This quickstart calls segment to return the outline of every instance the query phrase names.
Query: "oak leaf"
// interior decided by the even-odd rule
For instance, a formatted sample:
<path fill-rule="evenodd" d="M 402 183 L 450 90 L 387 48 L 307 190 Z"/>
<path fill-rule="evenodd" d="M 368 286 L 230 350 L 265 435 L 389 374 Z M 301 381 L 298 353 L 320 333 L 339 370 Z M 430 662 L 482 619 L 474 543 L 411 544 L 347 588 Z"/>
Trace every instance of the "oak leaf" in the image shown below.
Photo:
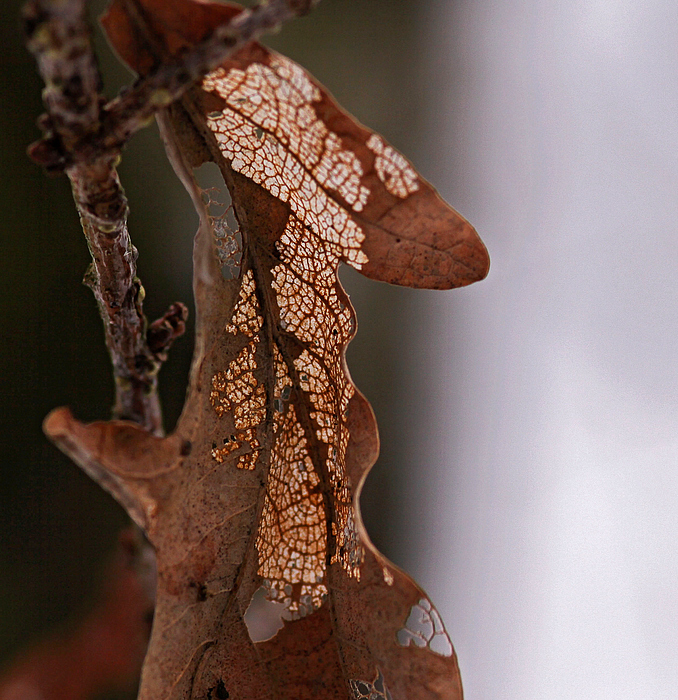
<path fill-rule="evenodd" d="M 355 314 L 336 274 L 340 263 L 347 263 L 373 279 L 415 287 L 442 289 L 469 284 L 487 275 L 488 255 L 473 228 L 441 199 L 396 150 L 341 110 L 324 88 L 296 64 L 257 43 L 249 43 L 161 114 L 159 121 L 168 156 L 190 194 L 201 221 L 194 247 L 194 289 L 197 313 L 195 353 L 186 403 L 173 435 L 160 439 L 127 422 L 80 424 L 63 408 L 46 419 L 46 433 L 123 504 L 156 548 L 158 564 L 157 607 L 140 693 L 140 698 L 229 698 L 233 700 L 425 700 L 462 698 L 456 656 L 438 614 L 423 591 L 373 547 L 362 524 L 358 503 L 362 484 L 378 453 L 377 429 L 369 404 L 353 385 L 345 361 L 345 348 L 355 333 Z M 103 23 L 115 49 L 142 76 L 208 37 L 218 26 L 238 18 L 241 7 L 185 0 L 114 0 Z M 232 211 L 215 215 L 212 194 L 199 189 L 191 171 L 208 161 L 217 164 L 230 193 Z M 247 623 L 248 608 L 260 605 L 261 594 L 282 613 L 283 625 L 272 638 L 260 640 Z"/>

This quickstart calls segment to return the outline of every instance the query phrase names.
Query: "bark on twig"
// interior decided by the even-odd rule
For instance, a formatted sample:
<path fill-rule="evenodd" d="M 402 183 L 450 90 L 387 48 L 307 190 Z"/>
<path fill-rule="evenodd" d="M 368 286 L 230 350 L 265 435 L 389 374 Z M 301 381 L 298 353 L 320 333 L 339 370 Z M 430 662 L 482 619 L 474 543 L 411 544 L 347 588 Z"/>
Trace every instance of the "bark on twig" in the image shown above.
<path fill-rule="evenodd" d="M 65 149 L 49 130 L 45 137 L 31 146 L 30 154 L 35 161 L 51 170 L 65 169 L 73 162 L 85 162 L 118 153 L 133 134 L 145 126 L 153 115 L 179 98 L 194 83 L 223 62 L 239 48 L 264 33 L 277 30 L 285 21 L 307 13 L 319 0 L 271 0 L 242 11 L 228 24 L 218 28 L 211 36 L 180 57 L 162 63 L 146 77 L 101 108 L 98 129 L 85 132 Z M 35 5 L 46 6 L 51 4 L 51 0 L 32 0 L 27 7 Z"/>
<path fill-rule="evenodd" d="M 112 101 L 105 107 L 103 124 L 105 136 L 99 143 L 84 144 L 86 154 L 90 148 L 107 150 L 119 148 L 160 109 L 175 101 L 196 81 L 221 64 L 240 47 L 264 33 L 277 30 L 285 21 L 309 11 L 312 1 L 272 0 L 249 10 L 245 10 L 228 25 L 218 28 L 211 37 L 177 59 L 161 65 L 152 74 L 138 82 L 134 88 Z"/>
<path fill-rule="evenodd" d="M 66 170 L 93 262 L 85 281 L 94 292 L 104 324 L 106 341 L 112 361 L 116 387 L 114 417 L 135 421 L 156 434 L 162 433 L 161 411 L 156 389 L 158 361 L 148 348 L 145 336 L 146 324 L 142 309 L 143 290 L 136 275 L 136 251 L 131 243 L 127 227 L 127 202 L 115 168 L 118 155 L 110 153 L 89 161 L 74 159 Z M 58 146 L 63 155 L 57 160 L 66 162 L 67 155 L 77 151 L 77 144 L 99 132 L 103 98 L 99 92 L 101 81 L 92 48 L 84 0 L 57 2 L 49 0 L 32 0 L 23 8 L 29 47 L 35 56 L 46 86 L 43 96 L 48 115 L 41 117 L 41 126 L 47 130 L 41 153 L 48 153 L 48 145 Z M 53 170 L 55 157 L 50 155 L 45 161 Z"/>
<path fill-rule="evenodd" d="M 106 105 L 100 92 L 101 80 L 93 53 L 85 0 L 30 0 L 23 9 L 29 49 L 33 52 L 46 85 L 43 95 L 47 113 L 38 120 L 45 136 L 29 148 L 30 156 L 50 172 L 65 171 L 71 182 L 73 194 L 94 263 L 85 280 L 94 292 L 105 327 L 106 343 L 112 360 L 116 387 L 114 417 L 134 421 L 156 434 L 162 434 L 162 418 L 157 392 L 157 374 L 170 343 L 181 334 L 188 310 L 182 305 L 173 305 L 164 317 L 151 326 L 151 348 L 142 307 L 144 293 L 136 269 L 137 252 L 131 242 L 127 226 L 128 205 L 116 171 L 120 150 L 132 134 L 144 126 L 155 112 L 177 99 L 189 87 L 246 42 L 277 27 L 287 19 L 307 12 L 315 0 L 275 0 L 242 12 L 228 25 L 218 28 L 212 36 L 179 59 L 160 65 L 154 73 Z"/>

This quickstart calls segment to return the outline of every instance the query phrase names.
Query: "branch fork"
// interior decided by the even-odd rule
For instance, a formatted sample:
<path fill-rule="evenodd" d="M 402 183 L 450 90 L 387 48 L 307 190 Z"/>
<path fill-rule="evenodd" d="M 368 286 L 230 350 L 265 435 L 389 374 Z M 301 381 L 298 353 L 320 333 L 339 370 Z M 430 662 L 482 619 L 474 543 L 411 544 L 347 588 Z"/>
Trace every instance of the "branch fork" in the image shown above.
<path fill-rule="evenodd" d="M 33 52 L 45 84 L 43 98 L 47 112 L 37 120 L 44 136 L 29 147 L 29 156 L 49 173 L 65 172 L 70 179 L 74 198 L 93 261 L 85 280 L 95 295 L 104 324 L 106 343 L 112 360 L 116 394 L 113 418 L 132 421 L 159 436 L 163 432 L 161 411 L 157 393 L 157 375 L 172 342 L 184 332 L 187 313 L 185 305 L 175 302 L 162 317 L 148 326 L 143 313 L 143 288 L 137 276 L 136 253 L 127 228 L 128 204 L 116 170 L 122 148 L 134 133 L 145 126 L 157 112 L 167 106 L 245 43 L 275 29 L 290 18 L 306 13 L 317 0 L 273 0 L 230 15 L 230 20 L 202 42 L 179 57 L 160 64 L 148 75 L 107 104 L 101 92 L 102 83 L 91 42 L 91 31 L 86 18 L 86 0 L 29 0 L 22 10 L 29 49 Z"/>

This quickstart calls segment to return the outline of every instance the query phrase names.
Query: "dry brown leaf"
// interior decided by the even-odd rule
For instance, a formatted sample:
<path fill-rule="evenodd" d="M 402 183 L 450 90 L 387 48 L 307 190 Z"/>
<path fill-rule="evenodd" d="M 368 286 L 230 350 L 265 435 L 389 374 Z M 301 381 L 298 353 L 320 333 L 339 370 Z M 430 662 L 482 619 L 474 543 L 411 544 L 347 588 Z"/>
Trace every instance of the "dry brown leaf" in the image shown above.
<path fill-rule="evenodd" d="M 196 348 L 187 401 L 175 432 L 164 440 L 121 421 L 81 425 L 64 408 L 51 413 L 45 424 L 46 433 L 127 507 L 158 551 L 158 590 L 156 614 L 140 692 L 141 698 L 229 698 L 233 700 L 448 700 L 462 697 L 456 656 L 437 612 L 421 588 L 374 549 L 361 523 L 358 500 L 362 484 L 378 453 L 377 429 L 369 404 L 354 387 L 345 364 L 345 349 L 355 332 L 355 314 L 336 274 L 341 261 L 376 279 L 415 287 L 448 288 L 468 284 L 486 276 L 489 257 L 472 227 L 439 197 L 398 152 L 339 109 L 327 92 L 294 62 L 252 42 L 166 111 L 159 120 L 168 155 L 191 196 L 201 221 L 194 248 L 194 285 L 197 313 Z M 104 24 L 116 50 L 141 75 L 208 36 L 218 25 L 236 16 L 240 8 L 185 0 L 114 0 Z M 236 225 L 228 226 L 228 213 L 215 216 L 212 197 L 198 188 L 191 170 L 209 160 L 218 165 L 231 196 Z M 269 639 L 255 629 L 255 608 L 280 610 L 285 624 Z"/>

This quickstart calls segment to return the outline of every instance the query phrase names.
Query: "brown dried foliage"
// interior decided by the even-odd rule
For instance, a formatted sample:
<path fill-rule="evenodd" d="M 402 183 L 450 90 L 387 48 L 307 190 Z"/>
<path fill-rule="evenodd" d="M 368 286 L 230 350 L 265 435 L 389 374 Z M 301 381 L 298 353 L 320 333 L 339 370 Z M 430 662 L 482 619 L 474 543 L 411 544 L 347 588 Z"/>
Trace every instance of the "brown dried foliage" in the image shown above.
<path fill-rule="evenodd" d="M 63 408 L 46 419 L 46 433 L 123 503 L 156 548 L 158 568 L 157 608 L 139 697 L 304 700 L 448 700 L 462 697 L 456 657 L 436 610 L 418 586 L 374 549 L 362 525 L 358 504 L 362 484 L 378 453 L 378 437 L 371 408 L 351 382 L 343 354 L 355 331 L 355 314 L 336 274 L 341 261 L 374 279 L 408 286 L 441 289 L 469 284 L 486 276 L 488 255 L 472 227 L 442 200 L 401 155 L 345 113 L 301 67 L 256 43 L 249 43 L 158 117 L 171 163 L 189 191 L 201 220 L 194 251 L 197 340 L 188 396 L 175 433 L 163 439 L 124 421 L 81 425 Z M 181 55 L 238 14 L 239 8 L 186 0 L 114 0 L 104 23 L 117 52 L 142 75 Z M 210 160 L 217 164 L 230 193 L 238 231 L 228 230 L 196 183 L 191 170 Z M 268 599 L 279 604 L 285 623 L 271 639 L 253 642 L 244 617 L 254 595 L 262 586 Z"/>

